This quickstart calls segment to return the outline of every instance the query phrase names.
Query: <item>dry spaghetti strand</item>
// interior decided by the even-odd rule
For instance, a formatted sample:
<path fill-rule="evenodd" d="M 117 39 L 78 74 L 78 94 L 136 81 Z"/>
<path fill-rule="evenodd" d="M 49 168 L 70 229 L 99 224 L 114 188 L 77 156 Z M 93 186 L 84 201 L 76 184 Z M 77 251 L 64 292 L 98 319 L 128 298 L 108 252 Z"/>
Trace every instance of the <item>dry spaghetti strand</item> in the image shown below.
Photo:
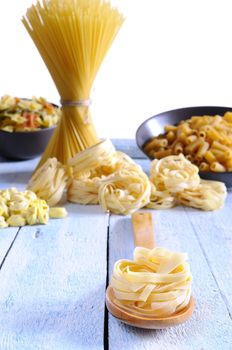
<path fill-rule="evenodd" d="M 48 0 L 50 1 L 41 0 L 29 8 L 22 21 L 41 55 L 52 77 L 61 97 L 61 101 L 88 101 L 90 96 L 92 85 L 101 64 L 124 20 L 122 15 L 106 1 L 96 0 Z M 87 105 L 75 106 L 63 106 L 62 111 L 62 119 L 54 134 L 40 162 L 41 166 L 48 158 L 55 157 L 64 164 L 77 153 L 99 142 L 99 140 L 90 114 L 88 102 Z"/>

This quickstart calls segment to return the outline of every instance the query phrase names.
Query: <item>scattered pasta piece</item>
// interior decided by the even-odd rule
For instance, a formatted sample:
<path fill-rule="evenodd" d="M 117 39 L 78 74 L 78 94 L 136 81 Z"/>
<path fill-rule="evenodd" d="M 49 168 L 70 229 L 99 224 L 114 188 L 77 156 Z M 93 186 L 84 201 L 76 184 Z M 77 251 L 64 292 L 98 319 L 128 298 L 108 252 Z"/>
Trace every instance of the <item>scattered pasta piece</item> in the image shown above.
<path fill-rule="evenodd" d="M 63 218 L 67 216 L 67 212 L 65 208 L 53 208 L 49 209 L 49 207 L 45 200 L 38 198 L 35 193 L 29 190 L 21 191 L 21 192 L 14 188 L 4 190 L 0 190 L 0 228 L 5 228 L 9 226 L 15 227 L 19 227 L 27 225 L 46 224 L 48 223 L 49 217 L 54 218 Z"/>
<path fill-rule="evenodd" d="M 62 207 L 52 207 L 54 208 L 50 208 L 49 213 L 49 217 L 52 218 L 59 218 L 59 219 L 67 217 L 68 214 L 66 209 Z"/>
<path fill-rule="evenodd" d="M 123 310 L 131 312 L 136 315 L 140 316 L 144 315 L 149 316 L 165 317 L 173 314 L 181 310 L 187 306 L 190 300 L 191 294 L 191 288 L 192 278 L 189 265 L 187 261 L 187 253 L 172 252 L 166 249 L 158 247 L 151 250 L 145 248 L 137 247 L 134 252 L 134 260 L 120 260 L 115 263 L 112 277 L 110 285 L 113 289 L 115 298 L 114 303 L 118 305 Z"/>
<path fill-rule="evenodd" d="M 28 184 L 28 189 L 32 191 L 40 198 L 46 200 L 49 206 L 53 206 L 57 204 L 61 199 L 64 191 L 67 185 L 68 179 L 67 173 L 65 167 L 55 158 L 51 158 L 46 161 L 33 175 Z"/>

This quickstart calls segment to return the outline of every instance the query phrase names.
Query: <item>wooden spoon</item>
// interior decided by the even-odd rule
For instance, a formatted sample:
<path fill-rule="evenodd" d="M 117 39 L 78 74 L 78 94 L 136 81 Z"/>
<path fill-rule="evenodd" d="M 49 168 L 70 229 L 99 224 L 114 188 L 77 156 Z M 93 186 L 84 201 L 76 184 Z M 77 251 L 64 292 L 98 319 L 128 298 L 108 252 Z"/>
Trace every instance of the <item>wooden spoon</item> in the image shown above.
<path fill-rule="evenodd" d="M 194 300 L 191 295 L 189 305 L 177 313 L 170 316 L 164 317 L 158 317 L 160 318 L 145 315 L 141 316 L 135 315 L 124 310 L 114 303 L 115 298 L 113 288 L 109 285 L 106 291 L 106 305 L 110 313 L 121 321 L 127 324 L 137 327 L 141 328 L 154 329 L 160 329 L 175 326 L 184 322 L 188 320 L 191 316 L 193 312 L 194 308 Z M 132 215 L 132 219 L 134 238 L 135 246 L 143 247 L 151 249 L 155 247 L 154 235 L 153 230 L 152 217 L 151 213 L 147 212 L 138 212 Z"/>

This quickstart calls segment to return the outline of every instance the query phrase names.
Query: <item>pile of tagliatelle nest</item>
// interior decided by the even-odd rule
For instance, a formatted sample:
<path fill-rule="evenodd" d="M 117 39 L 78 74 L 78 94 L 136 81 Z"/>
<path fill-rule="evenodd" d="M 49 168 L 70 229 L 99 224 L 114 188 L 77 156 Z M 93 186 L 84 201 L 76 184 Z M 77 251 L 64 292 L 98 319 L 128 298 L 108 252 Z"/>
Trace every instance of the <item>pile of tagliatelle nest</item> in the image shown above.
<path fill-rule="evenodd" d="M 150 178 L 144 173 L 141 167 L 125 154 L 116 150 L 110 140 L 104 140 L 98 144 L 78 154 L 69 161 L 67 166 L 62 165 L 56 158 L 50 158 L 34 173 L 28 185 L 28 189 L 34 192 L 40 198 L 45 200 L 51 206 L 56 205 L 61 199 L 64 193 L 67 192 L 67 201 L 83 204 L 100 204 L 103 210 L 118 214 L 128 215 L 141 208 L 164 209 L 173 207 L 180 204 L 204 210 L 216 210 L 223 206 L 227 193 L 224 183 L 213 181 L 202 180 L 199 176 L 199 169 L 189 161 L 181 154 L 177 156 L 169 156 L 159 160 L 154 160 L 151 164 Z"/>

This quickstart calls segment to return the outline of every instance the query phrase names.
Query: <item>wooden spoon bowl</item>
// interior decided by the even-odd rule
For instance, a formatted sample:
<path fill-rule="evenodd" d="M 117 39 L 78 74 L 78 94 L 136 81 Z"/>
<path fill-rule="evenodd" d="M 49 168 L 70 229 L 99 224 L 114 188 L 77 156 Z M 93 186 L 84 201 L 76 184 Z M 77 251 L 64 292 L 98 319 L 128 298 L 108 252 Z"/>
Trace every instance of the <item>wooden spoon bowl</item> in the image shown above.
<path fill-rule="evenodd" d="M 155 317 L 144 315 L 139 315 L 131 313 L 121 308 L 115 302 L 115 298 L 113 288 L 109 285 L 106 291 L 106 305 L 109 312 L 115 317 L 119 320 L 129 325 L 134 326 L 139 328 L 152 329 L 161 329 L 176 326 L 187 321 L 191 317 L 194 310 L 194 298 L 191 296 L 189 303 L 186 307 L 177 313 L 169 316 L 163 317 Z M 151 249 L 155 246 L 152 219 L 151 213 L 147 212 L 140 212 L 132 215 L 132 220 L 135 246 L 145 247 Z"/>
<path fill-rule="evenodd" d="M 190 301 L 187 307 L 186 307 L 179 312 L 167 317 L 160 318 L 152 317 L 141 316 L 135 315 L 124 310 L 114 303 L 114 298 L 115 300 L 114 293 L 112 287 L 108 286 L 106 293 L 106 305 L 109 312 L 120 321 L 132 326 L 140 328 L 149 329 L 161 329 L 176 326 L 187 321 L 191 317 L 194 310 L 194 300 L 192 296 Z"/>

